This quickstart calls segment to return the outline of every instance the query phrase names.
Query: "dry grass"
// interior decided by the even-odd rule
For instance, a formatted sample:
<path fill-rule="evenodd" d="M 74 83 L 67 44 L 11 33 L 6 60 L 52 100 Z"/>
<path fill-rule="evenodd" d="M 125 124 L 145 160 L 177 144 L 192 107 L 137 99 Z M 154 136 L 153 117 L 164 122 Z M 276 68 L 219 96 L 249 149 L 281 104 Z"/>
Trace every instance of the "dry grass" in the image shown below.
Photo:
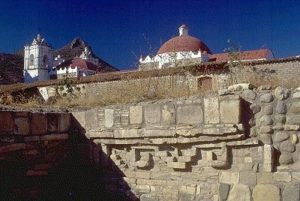
<path fill-rule="evenodd" d="M 148 78 L 152 78 L 165 76 L 172 75 L 183 75 L 188 72 L 195 74 L 201 74 L 209 72 L 213 72 L 226 70 L 225 63 L 223 62 L 207 62 L 209 63 L 193 65 L 183 67 L 179 67 L 162 69 L 157 69 L 145 71 L 126 71 L 120 72 L 102 73 L 91 76 L 85 77 L 76 78 L 72 78 L 72 82 L 75 84 L 82 84 L 98 82 L 103 82 L 121 80 L 127 80 Z M 27 89 L 32 88 L 48 86 L 57 86 L 61 84 L 61 80 L 49 80 L 45 81 L 40 81 L 32 83 L 21 83 L 9 85 L 0 85 L 0 93 L 8 92 L 8 93 Z"/>
<path fill-rule="evenodd" d="M 94 94 L 90 93 L 84 94 L 80 93 L 70 94 L 64 97 L 58 98 L 54 104 L 54 106 L 61 107 L 76 107 L 85 106 L 89 107 L 98 106 L 102 106 L 116 104 L 124 104 L 128 103 L 139 102 L 147 100 L 155 100 L 171 98 L 184 97 L 190 96 L 195 94 L 195 92 L 191 92 L 187 81 L 182 83 L 178 86 L 174 86 L 172 87 L 168 81 L 157 78 L 149 78 L 142 81 L 144 82 L 138 82 L 131 80 L 124 81 L 119 84 L 115 84 L 114 87 L 109 90 L 105 93 L 99 94 Z M 169 85 L 170 87 L 165 87 Z"/>
<path fill-rule="evenodd" d="M 249 68 L 249 66 L 244 67 L 243 65 L 241 68 L 242 69 L 238 69 L 235 75 L 230 74 L 234 77 L 235 77 L 234 80 L 238 83 L 250 83 L 253 85 L 259 87 L 257 86 L 266 85 L 277 86 L 280 84 L 280 80 L 278 79 L 278 75 L 274 73 L 260 71 L 252 68 Z M 235 84 L 237 83 L 233 83 L 231 84 Z"/>
<path fill-rule="evenodd" d="M 6 90 L 24 90 L 24 87 L 32 89 L 37 87 L 48 86 L 56 87 L 58 92 L 61 86 L 70 85 L 76 89 L 71 92 L 64 95 L 57 96 L 44 104 L 39 97 L 33 96 L 17 98 L 17 101 L 7 101 L 9 105 L 21 105 L 27 107 L 38 107 L 42 106 L 63 108 L 78 107 L 87 107 L 102 106 L 114 104 L 122 104 L 152 100 L 167 99 L 171 98 L 186 97 L 199 94 L 203 95 L 204 91 L 195 90 L 191 85 L 189 78 L 197 79 L 197 76 L 210 74 L 218 76 L 218 72 L 228 72 L 228 67 L 223 63 L 210 63 L 206 65 L 200 65 L 147 71 L 136 72 L 110 73 L 77 79 L 71 79 L 67 81 L 59 80 L 28 84 L 21 84 L 7 87 Z M 225 82 L 227 86 L 238 83 L 250 83 L 255 86 L 267 85 L 276 86 L 284 86 L 289 88 L 293 88 L 299 85 L 297 81 L 289 80 L 284 82 L 279 79 L 280 75 L 255 69 L 246 63 L 242 63 L 240 67 L 228 74 L 232 77 Z M 77 90 L 78 84 L 88 84 L 87 90 Z M 91 88 L 96 87 L 102 87 L 101 82 L 105 82 L 105 89 L 96 90 L 92 91 Z M 171 79 L 164 79 L 164 77 L 174 77 Z"/>

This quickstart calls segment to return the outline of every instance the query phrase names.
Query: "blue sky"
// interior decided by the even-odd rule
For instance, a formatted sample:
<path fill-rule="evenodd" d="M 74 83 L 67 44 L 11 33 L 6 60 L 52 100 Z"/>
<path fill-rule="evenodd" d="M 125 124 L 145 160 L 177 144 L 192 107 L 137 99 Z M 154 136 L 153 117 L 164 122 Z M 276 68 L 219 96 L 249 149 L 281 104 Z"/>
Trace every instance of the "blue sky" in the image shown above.
<path fill-rule="evenodd" d="M 0 0 L 0 52 L 14 52 L 22 48 L 26 44 L 30 42 L 39 31 L 54 48 L 59 48 L 78 36 L 86 41 L 97 55 L 111 64 L 121 69 L 133 68 L 136 64 L 140 55 L 154 54 L 163 42 L 178 34 L 177 28 L 184 23 L 190 27 L 190 34 L 197 37 L 206 43 L 213 53 L 220 53 L 229 45 L 225 42 L 230 39 L 239 44 L 242 50 L 248 50 L 262 48 L 270 48 L 276 57 L 296 56 L 300 54 L 300 0 L 245 0 L 241 1 L 229 0 L 221 0 L 217 1 L 209 0 L 87 0 L 83 1 L 77 0 L 64 1 L 60 0 L 9 0 Z"/>

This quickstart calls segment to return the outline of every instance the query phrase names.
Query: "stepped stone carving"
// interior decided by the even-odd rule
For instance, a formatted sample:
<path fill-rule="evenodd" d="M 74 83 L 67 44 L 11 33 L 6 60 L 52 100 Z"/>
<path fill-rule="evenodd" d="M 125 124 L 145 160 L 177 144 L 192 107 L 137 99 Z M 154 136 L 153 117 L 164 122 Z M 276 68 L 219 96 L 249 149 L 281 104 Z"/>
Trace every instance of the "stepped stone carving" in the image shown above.
<path fill-rule="evenodd" d="M 213 96 L 189 100 L 176 100 L 172 102 L 159 102 L 136 105 L 107 107 L 98 111 L 105 111 L 98 115 L 97 128 L 86 127 L 87 136 L 91 136 L 94 142 L 107 149 L 110 157 L 120 169 L 124 171 L 125 177 L 132 189 L 132 193 L 138 196 L 143 200 L 261 200 L 265 198 L 271 200 L 281 199 L 282 182 L 288 183 L 292 181 L 291 174 L 283 171 L 291 169 L 286 165 L 295 165 L 299 160 L 297 156 L 299 144 L 299 125 L 289 119 L 289 116 L 298 115 L 297 108 L 294 97 L 287 95 L 291 92 L 277 90 L 276 94 L 268 88 L 259 91 L 249 92 L 246 100 L 241 99 L 246 94 L 242 91 L 237 91 L 232 94 L 215 97 Z M 128 124 L 118 124 L 121 114 L 126 116 Z M 249 109 L 244 108 L 245 102 L 249 101 Z M 271 193 L 267 196 L 262 196 L 267 192 Z M 283 172 L 279 174 L 278 169 Z"/>
<path fill-rule="evenodd" d="M 222 95 L 210 94 L 204 97 L 195 97 L 101 107 L 73 113 L 73 120 L 80 125 L 78 129 L 89 139 L 89 155 L 87 159 L 99 166 L 99 170 L 103 171 L 103 180 L 100 186 L 105 186 L 105 190 L 113 194 L 122 191 L 129 198 L 135 197 L 141 200 L 156 200 L 160 201 L 169 200 L 228 200 L 299 200 L 298 195 L 300 152 L 300 123 L 298 117 L 300 113 L 300 99 L 295 95 L 298 91 L 279 88 L 273 90 L 269 87 L 263 87 L 256 89 L 238 87 Z M 70 121 L 71 117 L 66 114 L 59 114 L 57 118 L 51 114 L 33 114 L 26 112 L 13 113 L 7 112 L 1 112 L 0 119 L 0 159 L 5 160 L 8 153 L 17 153 L 21 152 L 28 156 L 36 156 L 40 153 L 33 144 L 42 142 L 49 152 L 48 159 L 57 153 L 52 150 L 63 150 L 64 146 L 57 142 L 63 142 L 69 138 Z M 50 163 L 29 164 L 26 175 L 45 175 Z M 124 182 L 129 186 L 124 188 Z M 122 176 L 115 177 L 116 173 Z M 34 148 L 28 151 L 28 147 Z"/>
<path fill-rule="evenodd" d="M 298 118 L 300 114 L 300 99 L 293 96 L 297 91 L 288 90 L 283 88 L 272 90 L 268 87 L 253 89 L 239 88 L 221 96 L 215 94 L 211 94 L 205 97 L 197 97 L 163 100 L 144 103 L 109 106 L 83 111 L 73 112 L 73 121 L 80 125 L 77 129 L 89 139 L 89 155 L 88 160 L 99 166 L 99 170 L 105 172 L 101 186 L 106 186 L 105 190 L 114 193 L 121 191 L 133 199 L 132 195 L 141 200 L 156 200 L 160 201 L 169 200 L 228 200 L 299 200 L 298 193 L 300 154 L 300 124 Z M 50 159 L 61 157 L 57 153 L 65 154 L 64 150 L 67 146 L 61 143 L 68 139 L 71 119 L 70 114 L 47 114 L 23 112 L 10 113 L 2 111 L 0 117 L 0 160 L 8 160 L 17 153 L 21 153 L 28 157 L 37 157 L 40 153 L 36 145 L 42 142 L 47 152 L 46 163 L 29 164 L 26 174 L 30 176 L 47 174 L 47 168 L 51 167 Z M 118 178 L 113 175 L 122 174 Z M 124 188 L 124 182 L 129 186 Z"/>

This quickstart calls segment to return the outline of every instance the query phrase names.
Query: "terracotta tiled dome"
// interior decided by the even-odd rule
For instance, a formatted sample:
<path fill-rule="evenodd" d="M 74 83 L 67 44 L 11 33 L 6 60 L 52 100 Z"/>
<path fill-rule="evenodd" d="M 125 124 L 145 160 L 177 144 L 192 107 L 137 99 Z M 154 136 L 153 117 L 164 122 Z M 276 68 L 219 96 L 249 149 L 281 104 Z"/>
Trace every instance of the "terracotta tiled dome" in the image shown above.
<path fill-rule="evenodd" d="M 200 50 L 202 52 L 206 52 L 210 54 L 211 54 L 211 52 L 205 43 L 194 37 L 188 35 L 187 29 L 188 29 L 186 25 L 183 25 L 179 27 L 179 29 L 180 35 L 173 38 L 172 38 L 163 44 L 158 51 L 157 54 L 159 54 L 171 52 L 182 52 L 191 51 L 196 52 Z M 183 31 L 181 30 L 184 29 Z"/>

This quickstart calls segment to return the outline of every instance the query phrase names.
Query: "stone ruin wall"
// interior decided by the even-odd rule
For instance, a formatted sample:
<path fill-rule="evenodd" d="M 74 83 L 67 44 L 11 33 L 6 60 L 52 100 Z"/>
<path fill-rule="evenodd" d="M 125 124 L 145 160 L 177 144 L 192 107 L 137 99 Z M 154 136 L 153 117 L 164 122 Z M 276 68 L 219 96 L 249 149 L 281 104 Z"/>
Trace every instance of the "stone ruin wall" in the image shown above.
<path fill-rule="evenodd" d="M 244 70 L 238 71 L 236 75 L 231 76 L 230 74 L 225 72 L 205 73 L 206 72 L 193 74 L 186 72 L 185 75 L 172 75 L 157 77 L 155 76 L 147 78 L 131 78 L 120 80 L 100 82 L 96 82 L 74 85 L 73 88 L 75 93 L 79 92 L 80 93 L 92 97 L 96 95 L 100 96 L 103 94 L 113 96 L 122 92 L 134 93 L 153 92 L 160 92 L 167 95 L 166 91 L 172 91 L 173 94 L 178 93 L 187 92 L 187 94 L 192 94 L 197 93 L 200 91 L 217 91 L 220 89 L 224 89 L 236 82 L 239 83 L 251 83 L 257 86 L 268 83 L 273 86 L 284 86 L 288 88 L 293 88 L 297 86 L 300 80 L 300 63 L 299 59 L 294 61 L 283 61 L 271 63 L 256 63 L 252 65 L 246 65 Z M 53 87 L 52 85 L 47 87 L 39 87 L 39 91 L 46 100 L 52 96 L 56 96 L 58 91 L 59 95 L 67 94 L 67 89 L 65 86 L 63 91 L 61 86 Z M 204 78 L 208 78 L 211 80 L 202 85 L 200 81 Z"/>
<path fill-rule="evenodd" d="M 136 104 L 120 105 L 96 108 L 85 111 L 75 111 L 71 114 L 61 113 L 41 113 L 0 111 L 0 131 L 1 137 L 0 152 L 1 162 L 11 161 L 26 158 L 26 169 L 21 169 L 28 177 L 47 175 L 49 169 L 59 161 L 63 160 L 63 155 L 67 152 L 70 129 L 77 129 L 89 139 L 88 146 L 83 146 L 88 158 L 102 175 L 99 184 L 107 192 L 117 195 L 122 194 L 122 200 L 140 200 L 144 201 L 161 200 L 226 200 L 230 201 L 239 200 L 258 201 L 265 200 L 299 201 L 300 192 L 300 153 L 300 89 L 290 90 L 280 87 L 273 90 L 267 86 L 256 89 L 249 89 L 250 85 L 238 84 L 227 89 L 201 97 L 195 97 L 146 102 Z"/>
<path fill-rule="evenodd" d="M 74 93 L 76 93 L 90 97 L 100 96 L 104 95 L 113 97 L 119 95 L 124 92 L 129 93 L 137 94 L 137 96 L 145 94 L 149 94 L 149 95 L 157 93 L 166 96 L 174 94 L 181 94 L 188 95 L 196 93 L 203 90 L 199 83 L 199 80 L 204 77 L 204 79 L 208 77 L 211 81 L 206 84 L 204 91 L 216 91 L 221 88 L 225 88 L 228 84 L 229 75 L 223 74 L 214 74 L 192 75 L 188 73 L 185 75 L 174 75 L 158 77 L 153 77 L 138 79 L 132 79 L 111 81 L 99 82 L 95 82 L 83 84 L 78 84 L 73 86 Z M 49 97 L 57 96 L 57 91 L 61 97 L 62 96 L 67 94 L 68 87 L 55 86 L 57 87 L 49 86 L 45 87 L 38 87 L 40 93 L 45 100 L 48 100 Z"/>
<path fill-rule="evenodd" d="M 19 111 L 0 111 L 0 187 L 0 194 L 1 200 L 22 200 L 26 198 L 31 198 L 27 200 L 32 200 L 39 194 L 42 187 L 36 178 L 42 178 L 46 177 L 51 169 L 65 159 L 68 152 L 68 145 L 69 131 L 71 124 L 71 115 L 66 113 L 47 113 Z M 13 197 L 7 197 L 9 193 Z"/>
<path fill-rule="evenodd" d="M 219 94 L 212 94 L 205 97 L 195 97 L 184 99 L 175 99 L 90 109 L 92 110 L 71 113 L 80 125 L 81 130 L 90 140 L 87 157 L 103 172 L 102 185 L 111 193 L 122 192 L 132 199 L 139 199 L 143 201 L 158 200 L 273 200 L 293 201 L 299 200 L 300 178 L 299 150 L 300 124 L 300 89 L 290 90 L 281 87 L 273 90 L 269 87 L 260 87 L 256 89 L 250 89 L 241 84 L 226 91 L 228 75 L 222 74 L 194 76 L 187 74 L 183 75 L 157 77 L 153 78 L 92 83 L 80 85 L 82 92 L 88 94 L 106 94 L 117 88 L 123 90 L 151 84 L 160 82 L 160 87 L 167 89 L 180 88 L 195 91 L 199 90 L 199 77 L 212 76 L 212 91 L 219 91 Z M 24 112 L 10 112 L 0 111 L 0 157 L 2 161 L 25 157 L 31 160 L 24 174 L 33 175 L 46 175 L 53 164 L 47 158 L 55 157 L 54 161 L 60 159 L 65 150 L 68 137 L 67 130 L 59 130 L 59 122 L 70 122 L 70 114 L 48 114 Z M 276 76 L 284 86 L 288 80 L 296 83 L 299 78 L 299 61 L 254 65 L 258 69 L 266 69 Z M 56 91 L 47 86 L 44 91 L 48 95 Z M 49 151 L 49 157 L 41 154 L 44 149 Z"/>
<path fill-rule="evenodd" d="M 81 92 L 88 94 L 103 94 L 109 93 L 116 89 L 125 90 L 132 89 L 148 89 L 152 90 L 151 87 L 156 86 L 162 89 L 166 90 L 171 89 L 182 88 L 188 90 L 192 93 L 196 92 L 202 89 L 199 84 L 199 80 L 204 77 L 208 77 L 211 78 L 211 83 L 208 84 L 212 85 L 206 89 L 215 91 L 229 87 L 233 82 L 231 76 L 227 73 L 201 73 L 194 75 L 187 73 L 184 75 L 173 75 L 158 77 L 152 77 L 140 79 L 132 79 L 117 81 L 104 82 L 92 83 L 84 84 L 84 90 Z M 297 86 L 299 81 L 300 73 L 299 69 L 300 67 L 300 61 L 295 61 L 272 63 L 248 65 L 244 66 L 245 70 L 238 72 L 237 71 L 236 80 L 237 83 L 247 83 L 250 81 L 255 81 L 255 76 L 261 79 L 270 79 L 272 82 L 272 79 L 276 81 L 276 83 L 269 83 L 288 87 L 289 88 Z M 248 71 L 252 68 L 252 67 L 256 69 Z M 250 74 L 251 80 L 249 77 Z"/>
<path fill-rule="evenodd" d="M 119 105 L 72 113 L 82 127 L 82 132 L 95 144 L 90 148 L 91 158 L 100 168 L 103 173 L 103 186 L 109 191 L 114 193 L 123 192 L 127 195 L 143 201 L 183 200 L 240 201 L 300 201 L 300 146 L 299 142 L 300 132 L 300 88 L 292 91 L 279 87 L 272 91 L 269 87 L 261 87 L 257 89 L 249 89 L 243 85 L 236 85 L 228 90 L 224 90 L 219 94 L 213 94 L 202 97 L 196 97 L 184 99 L 166 100 L 128 105 Z M 114 177 L 121 172 L 122 177 Z M 114 167 L 107 161 L 113 161 Z"/>
<path fill-rule="evenodd" d="M 278 85 L 283 86 L 290 88 L 292 84 L 298 86 L 300 81 L 300 62 L 298 58 L 298 60 L 286 62 L 282 62 L 265 64 L 257 64 L 252 66 L 259 70 L 265 70 L 267 69 L 270 73 L 270 74 L 275 76 L 278 80 L 279 81 Z"/>

